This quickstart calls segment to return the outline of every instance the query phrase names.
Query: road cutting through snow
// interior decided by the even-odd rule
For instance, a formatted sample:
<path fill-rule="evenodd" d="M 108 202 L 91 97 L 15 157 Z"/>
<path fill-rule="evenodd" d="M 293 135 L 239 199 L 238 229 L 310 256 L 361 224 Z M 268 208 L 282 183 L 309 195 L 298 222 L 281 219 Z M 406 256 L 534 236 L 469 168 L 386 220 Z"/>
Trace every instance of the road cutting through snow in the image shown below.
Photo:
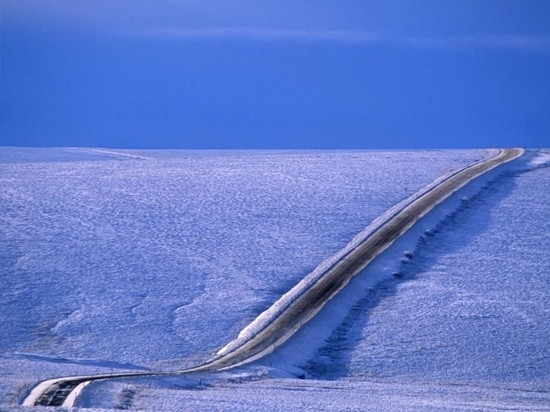
<path fill-rule="evenodd" d="M 105 375 L 78 376 L 52 379 L 39 383 L 24 400 L 23 405 L 30 406 L 35 405 L 72 407 L 84 387 L 93 381 L 118 378 L 174 375 L 188 373 L 209 372 L 231 368 L 251 362 L 268 354 L 285 342 L 320 311 L 326 303 L 348 284 L 351 279 L 360 272 L 374 259 L 432 209 L 472 180 L 497 167 L 522 156 L 525 150 L 518 148 L 500 150 L 497 155 L 464 168 L 433 185 L 420 196 L 402 203 L 400 207 L 356 245 L 333 262 L 321 272 L 312 277 L 307 277 L 283 296 L 241 332 L 238 337 L 223 348 L 210 360 L 198 366 L 182 370 L 162 372 L 134 372 Z"/>

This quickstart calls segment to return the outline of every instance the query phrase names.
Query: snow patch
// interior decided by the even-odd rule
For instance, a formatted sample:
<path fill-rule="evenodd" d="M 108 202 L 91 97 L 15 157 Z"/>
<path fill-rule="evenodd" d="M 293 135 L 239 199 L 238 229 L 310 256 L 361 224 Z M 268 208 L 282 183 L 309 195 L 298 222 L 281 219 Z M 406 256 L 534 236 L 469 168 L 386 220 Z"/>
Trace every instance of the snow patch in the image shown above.
<path fill-rule="evenodd" d="M 539 166 L 544 165 L 550 163 L 550 151 L 540 150 L 535 152 L 528 164 L 531 166 Z"/>

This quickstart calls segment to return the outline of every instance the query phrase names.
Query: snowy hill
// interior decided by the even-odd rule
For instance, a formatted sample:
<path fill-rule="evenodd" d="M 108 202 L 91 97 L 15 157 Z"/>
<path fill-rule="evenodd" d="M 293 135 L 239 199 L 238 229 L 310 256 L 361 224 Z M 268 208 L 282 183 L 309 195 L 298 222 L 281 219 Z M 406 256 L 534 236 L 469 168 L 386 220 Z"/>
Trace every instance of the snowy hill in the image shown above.
<path fill-rule="evenodd" d="M 2 292 L 0 300 L 2 327 L 0 342 L 1 394 L 7 408 L 18 402 L 38 380 L 58 376 L 122 370 L 166 370 L 196 364 L 232 340 L 245 325 L 324 260 L 337 252 L 378 215 L 440 176 L 490 155 L 490 151 L 338 152 L 237 152 L 127 151 L 88 149 L 36 149 L 0 148 L 0 248 Z M 548 298 L 550 231 L 550 173 L 543 153 L 530 152 L 526 158 L 461 205 L 449 218 L 444 213 L 430 222 L 434 230 L 401 262 L 394 260 L 400 274 L 370 288 L 319 348 L 300 358 L 308 380 L 276 379 L 291 371 L 277 356 L 238 371 L 200 378 L 160 379 L 150 381 L 94 383 L 80 401 L 82 406 L 169 410 L 193 402 L 195 410 L 242 410 L 256 404 L 273 411 L 278 398 L 280 410 L 305 409 L 357 409 L 391 387 L 396 395 L 373 410 L 400 410 L 399 404 L 426 411 L 438 405 L 446 409 L 467 399 L 475 386 L 490 404 L 540 406 L 549 400 L 550 356 L 547 342 L 550 331 Z M 433 402 L 421 405 L 409 396 L 414 391 Z M 175 390 L 196 385 L 212 385 L 208 391 Z M 251 403 L 251 392 L 262 394 L 258 404 Z M 360 396 L 336 394 L 354 392 L 362 387 Z M 288 346 L 299 351 L 300 339 Z M 443 395 L 438 387 L 454 388 Z"/>

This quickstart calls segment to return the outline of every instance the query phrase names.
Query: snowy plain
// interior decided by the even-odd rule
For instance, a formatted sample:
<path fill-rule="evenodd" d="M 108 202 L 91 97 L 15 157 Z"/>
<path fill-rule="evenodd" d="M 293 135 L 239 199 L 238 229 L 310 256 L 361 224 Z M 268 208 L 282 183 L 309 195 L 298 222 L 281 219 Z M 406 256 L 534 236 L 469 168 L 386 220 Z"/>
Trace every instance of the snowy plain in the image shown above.
<path fill-rule="evenodd" d="M 0 393 L 4 407 L 12 408 L 38 379 L 115 370 L 171 370 L 199 363 L 235 337 L 242 328 L 325 259 L 335 254 L 379 215 L 436 178 L 490 155 L 490 151 L 340 152 L 210 152 L 0 148 L 1 284 Z M 486 409 L 509 406 L 544 409 L 548 405 L 550 309 L 548 305 L 550 170 L 525 160 L 473 196 L 471 200 L 425 224 L 437 230 L 419 239 L 409 235 L 412 254 L 374 267 L 380 271 L 397 270 L 397 274 L 366 290 L 360 302 L 344 312 L 328 339 L 300 355 L 307 380 L 295 379 L 277 353 L 251 366 L 213 376 L 93 383 L 79 402 L 83 406 L 153 410 L 296 410 L 397 410 Z M 294 353 L 306 339 L 288 345 Z M 322 320 L 322 316 L 308 328 L 310 334 Z M 532 151 L 528 158 L 542 158 Z"/>

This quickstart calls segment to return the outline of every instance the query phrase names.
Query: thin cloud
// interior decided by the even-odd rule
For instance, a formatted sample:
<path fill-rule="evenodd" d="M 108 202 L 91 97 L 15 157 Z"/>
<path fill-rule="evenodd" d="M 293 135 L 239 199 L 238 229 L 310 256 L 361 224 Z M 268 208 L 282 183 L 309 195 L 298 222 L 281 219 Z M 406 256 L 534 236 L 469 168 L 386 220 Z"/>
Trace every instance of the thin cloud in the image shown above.
<path fill-rule="evenodd" d="M 381 41 L 381 37 L 367 32 L 330 30 L 322 31 L 293 30 L 279 29 L 239 28 L 218 28 L 196 29 L 174 28 L 158 28 L 148 32 L 148 35 L 157 37 L 177 39 L 236 39 L 266 41 L 320 41 L 373 43 Z"/>
<path fill-rule="evenodd" d="M 528 51 L 550 51 L 550 37 L 523 36 L 517 35 L 480 35 L 478 36 L 460 36 L 438 37 L 410 37 L 402 40 L 402 42 L 413 46 L 429 48 L 462 50 L 460 49 L 476 49 L 481 48 L 502 49 L 506 49 Z"/>
<path fill-rule="evenodd" d="M 386 34 L 364 32 L 360 31 L 330 30 L 294 30 L 233 27 L 234 28 L 209 28 L 199 29 L 177 28 L 159 28 L 147 31 L 146 36 L 168 39 L 195 40 L 219 40 L 230 39 L 260 41 L 292 41 L 356 43 L 363 44 L 392 44 L 425 48 L 449 50 L 490 49 L 502 49 L 545 52 L 550 51 L 550 37 L 525 36 L 517 35 L 480 35 L 458 36 L 410 37 L 391 36 Z"/>

